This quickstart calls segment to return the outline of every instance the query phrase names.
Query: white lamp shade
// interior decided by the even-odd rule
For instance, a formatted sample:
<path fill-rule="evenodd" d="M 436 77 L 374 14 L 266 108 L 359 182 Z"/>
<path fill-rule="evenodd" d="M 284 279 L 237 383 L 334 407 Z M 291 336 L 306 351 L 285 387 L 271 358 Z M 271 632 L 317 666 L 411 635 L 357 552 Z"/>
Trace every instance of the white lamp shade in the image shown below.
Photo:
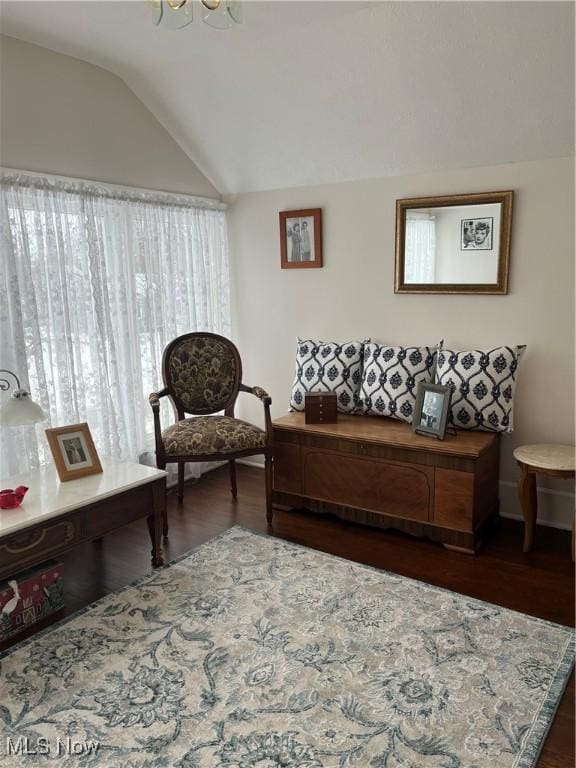
<path fill-rule="evenodd" d="M 4 426 L 17 426 L 34 424 L 43 421 L 46 417 L 41 407 L 31 399 L 28 393 L 23 390 L 17 390 L 14 394 L 0 409 L 0 424 Z"/>

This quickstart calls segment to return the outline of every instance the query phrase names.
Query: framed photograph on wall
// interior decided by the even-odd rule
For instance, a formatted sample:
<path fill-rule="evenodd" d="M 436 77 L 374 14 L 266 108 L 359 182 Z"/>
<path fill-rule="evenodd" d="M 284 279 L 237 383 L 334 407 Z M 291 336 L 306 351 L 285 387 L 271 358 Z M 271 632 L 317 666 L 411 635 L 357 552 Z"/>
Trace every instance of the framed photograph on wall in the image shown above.
<path fill-rule="evenodd" d="M 493 238 L 494 220 L 492 216 L 485 218 L 461 219 L 461 250 L 493 250 Z"/>
<path fill-rule="evenodd" d="M 279 212 L 280 229 L 281 268 L 285 269 L 302 268 L 322 268 L 322 231 L 321 208 Z"/>
<path fill-rule="evenodd" d="M 80 423 L 61 427 L 46 429 L 45 431 L 49 446 L 52 453 L 58 474 L 61 481 L 68 481 L 89 475 L 102 473 L 102 467 L 87 423 Z"/>
<path fill-rule="evenodd" d="M 415 408 L 412 425 L 413 431 L 419 434 L 429 435 L 441 440 L 445 437 L 447 421 L 450 410 L 452 391 L 451 387 L 425 383 L 420 383 L 418 387 Z"/>

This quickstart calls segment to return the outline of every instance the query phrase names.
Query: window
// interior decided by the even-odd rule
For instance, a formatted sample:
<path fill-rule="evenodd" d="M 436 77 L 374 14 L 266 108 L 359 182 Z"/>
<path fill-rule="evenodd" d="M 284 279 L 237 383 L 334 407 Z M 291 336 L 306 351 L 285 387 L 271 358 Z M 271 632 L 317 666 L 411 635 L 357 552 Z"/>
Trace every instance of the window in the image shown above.
<path fill-rule="evenodd" d="M 11 428 L 1 442 L 2 475 L 23 471 L 50 459 L 42 430 L 47 426 L 88 421 L 101 455 L 133 460 L 152 446 L 152 418 L 147 399 L 149 392 L 161 386 L 161 358 L 164 347 L 174 337 L 200 328 L 230 335 L 229 277 L 225 206 L 214 201 L 6 172 L 0 182 L 1 280 L 0 326 L 3 340 L 0 367 L 14 369 L 49 416 L 46 423 L 33 428 Z"/>
<path fill-rule="evenodd" d="M 411 210 L 406 213 L 405 273 L 404 279 L 406 283 L 427 284 L 434 283 L 436 254 L 436 226 L 435 217 L 425 212 Z"/>

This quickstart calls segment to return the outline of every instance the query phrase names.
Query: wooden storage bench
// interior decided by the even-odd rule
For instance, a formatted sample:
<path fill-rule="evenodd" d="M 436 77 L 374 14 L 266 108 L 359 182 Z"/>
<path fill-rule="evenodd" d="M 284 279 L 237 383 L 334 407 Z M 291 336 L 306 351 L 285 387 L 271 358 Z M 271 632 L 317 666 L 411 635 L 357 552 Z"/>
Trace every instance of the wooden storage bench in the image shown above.
<path fill-rule="evenodd" d="M 304 507 L 314 511 L 332 513 L 344 519 L 384 528 L 392 527 L 441 542 L 448 548 L 474 553 L 480 544 L 482 528 L 498 511 L 499 436 L 493 433 L 460 431 L 442 441 L 414 434 L 408 424 L 386 418 L 340 415 L 334 424 L 305 424 L 304 413 L 291 413 L 273 422 L 274 460 L 273 504 L 290 507 Z"/>

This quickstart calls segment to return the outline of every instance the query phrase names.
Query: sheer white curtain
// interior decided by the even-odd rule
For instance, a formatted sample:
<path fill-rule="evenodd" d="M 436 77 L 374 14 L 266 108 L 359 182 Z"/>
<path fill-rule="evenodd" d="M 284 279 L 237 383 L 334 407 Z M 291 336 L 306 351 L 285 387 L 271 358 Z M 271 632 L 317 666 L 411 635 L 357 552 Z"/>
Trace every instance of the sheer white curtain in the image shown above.
<path fill-rule="evenodd" d="M 405 283 L 434 283 L 435 273 L 436 239 L 436 228 L 435 217 L 425 212 L 411 211 L 406 212 L 405 261 Z"/>
<path fill-rule="evenodd" d="M 151 411 L 146 399 L 149 392 L 162 386 L 161 359 L 165 345 L 179 334 L 201 329 L 230 335 L 228 247 L 224 206 L 215 201 L 7 172 L 0 176 L 0 243 L 1 247 L 0 308 L 1 353 L 0 367 L 13 370 L 50 417 L 38 427 L 2 428 L 0 443 L 1 476 L 22 471 L 50 460 L 43 432 L 45 427 L 87 421 L 101 455 L 133 460 L 153 446 Z M 173 418 L 165 409 L 163 419 Z"/>

